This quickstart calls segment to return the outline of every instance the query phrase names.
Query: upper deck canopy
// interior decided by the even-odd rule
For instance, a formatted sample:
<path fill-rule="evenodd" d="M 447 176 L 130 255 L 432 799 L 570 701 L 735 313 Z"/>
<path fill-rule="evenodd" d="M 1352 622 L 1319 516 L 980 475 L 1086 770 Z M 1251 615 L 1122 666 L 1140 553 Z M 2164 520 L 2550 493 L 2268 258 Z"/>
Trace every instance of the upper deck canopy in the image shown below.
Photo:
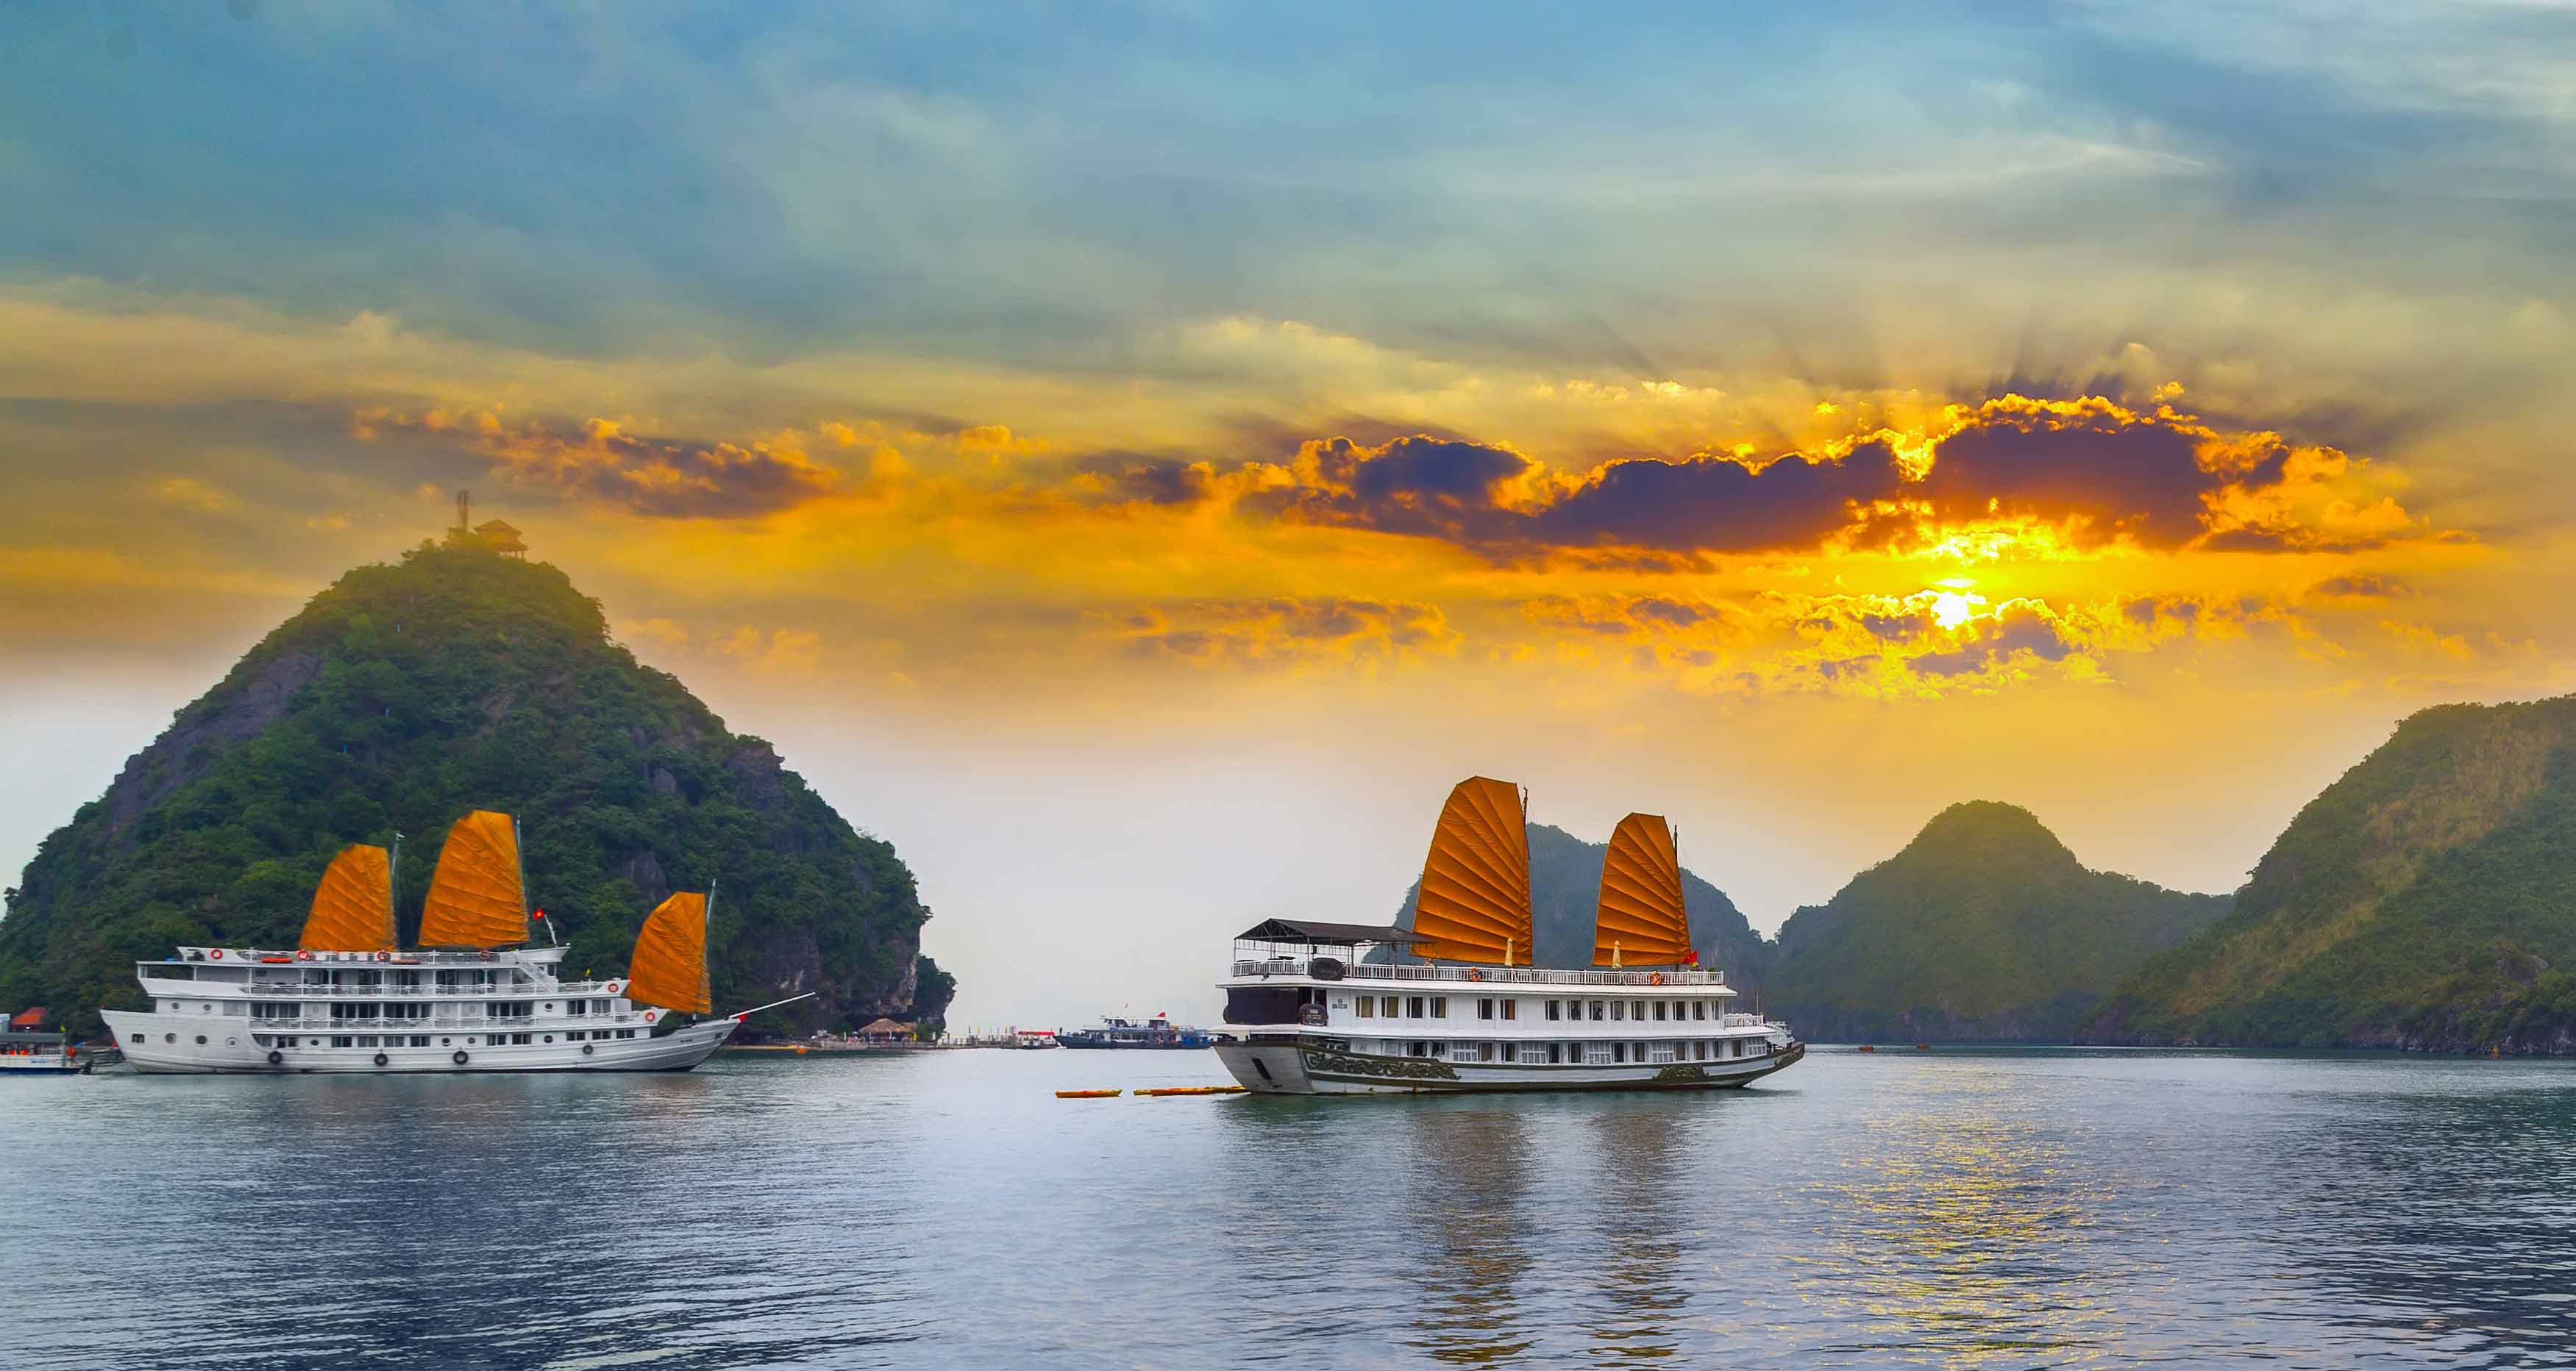
<path fill-rule="evenodd" d="M 1237 935 L 1237 941 L 1258 941 L 1279 944 L 1300 945 L 1376 943 L 1407 945 L 1426 941 L 1422 937 L 1396 926 L 1363 925 L 1273 918 Z"/>

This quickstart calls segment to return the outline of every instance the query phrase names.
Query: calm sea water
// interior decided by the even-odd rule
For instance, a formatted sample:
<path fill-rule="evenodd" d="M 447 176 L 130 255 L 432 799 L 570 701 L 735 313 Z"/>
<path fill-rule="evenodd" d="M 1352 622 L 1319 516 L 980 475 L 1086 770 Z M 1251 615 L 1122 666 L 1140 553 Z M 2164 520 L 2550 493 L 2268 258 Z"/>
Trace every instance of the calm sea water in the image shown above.
<path fill-rule="evenodd" d="M 2262 1360 L 2277 1366 L 2561 1364 L 2576 1360 L 2576 1065 L 2059 1051 L 1822 1052 L 1752 1091 L 1731 1094 L 1292 1101 L 1232 1097 L 1056 1101 L 1056 1087 L 1219 1082 L 1211 1055 L 957 1052 L 878 1058 L 725 1057 L 682 1077 L 111 1078 L 0 1082 L 0 1363 L 10 1367 L 1074 1367 L 1522 1365 L 2115 1366 Z"/>

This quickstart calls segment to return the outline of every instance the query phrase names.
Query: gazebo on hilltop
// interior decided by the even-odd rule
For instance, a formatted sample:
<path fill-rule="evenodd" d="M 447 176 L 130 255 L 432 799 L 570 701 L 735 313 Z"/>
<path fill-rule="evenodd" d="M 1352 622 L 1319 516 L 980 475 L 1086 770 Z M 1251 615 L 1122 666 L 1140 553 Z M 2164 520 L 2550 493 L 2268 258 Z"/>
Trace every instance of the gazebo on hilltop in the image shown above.
<path fill-rule="evenodd" d="M 523 559 L 528 550 L 521 538 L 521 531 L 502 520 L 494 519 L 477 526 L 473 531 L 475 535 L 502 555 Z"/>

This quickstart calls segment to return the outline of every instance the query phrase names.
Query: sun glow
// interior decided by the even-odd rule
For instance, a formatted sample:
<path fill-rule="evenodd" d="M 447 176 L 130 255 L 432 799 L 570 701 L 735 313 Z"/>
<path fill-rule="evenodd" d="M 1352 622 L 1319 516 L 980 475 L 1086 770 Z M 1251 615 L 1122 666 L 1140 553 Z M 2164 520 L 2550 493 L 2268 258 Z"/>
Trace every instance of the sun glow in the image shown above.
<path fill-rule="evenodd" d="M 1983 598 L 1954 590 L 1945 590 L 1933 596 L 1930 603 L 1930 613 L 1935 623 L 1942 629 L 1955 629 L 1973 617 L 1977 605 L 1983 602 Z"/>

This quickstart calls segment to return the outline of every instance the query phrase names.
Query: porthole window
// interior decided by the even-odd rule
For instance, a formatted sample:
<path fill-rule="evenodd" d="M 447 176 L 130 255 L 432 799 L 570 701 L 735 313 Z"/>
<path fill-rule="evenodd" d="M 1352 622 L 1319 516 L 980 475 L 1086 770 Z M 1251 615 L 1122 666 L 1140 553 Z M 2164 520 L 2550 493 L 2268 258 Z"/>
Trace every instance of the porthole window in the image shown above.
<path fill-rule="evenodd" d="M 442 1037 L 439 1041 L 442 1046 L 451 1045 L 453 1039 L 446 1037 Z"/>
<path fill-rule="evenodd" d="M 176 1038 L 175 1033 L 165 1033 L 165 1043 L 176 1043 Z"/>
<path fill-rule="evenodd" d="M 543 1042 L 550 1044 L 554 1041 L 554 1035 L 548 1034 L 543 1037 Z"/>
<path fill-rule="evenodd" d="M 208 1040 L 205 1034 L 195 1035 L 195 1041 L 197 1045 L 205 1045 Z"/>
<path fill-rule="evenodd" d="M 238 1046 L 238 1039 L 235 1037 L 227 1037 L 227 1046 L 230 1047 Z"/>

